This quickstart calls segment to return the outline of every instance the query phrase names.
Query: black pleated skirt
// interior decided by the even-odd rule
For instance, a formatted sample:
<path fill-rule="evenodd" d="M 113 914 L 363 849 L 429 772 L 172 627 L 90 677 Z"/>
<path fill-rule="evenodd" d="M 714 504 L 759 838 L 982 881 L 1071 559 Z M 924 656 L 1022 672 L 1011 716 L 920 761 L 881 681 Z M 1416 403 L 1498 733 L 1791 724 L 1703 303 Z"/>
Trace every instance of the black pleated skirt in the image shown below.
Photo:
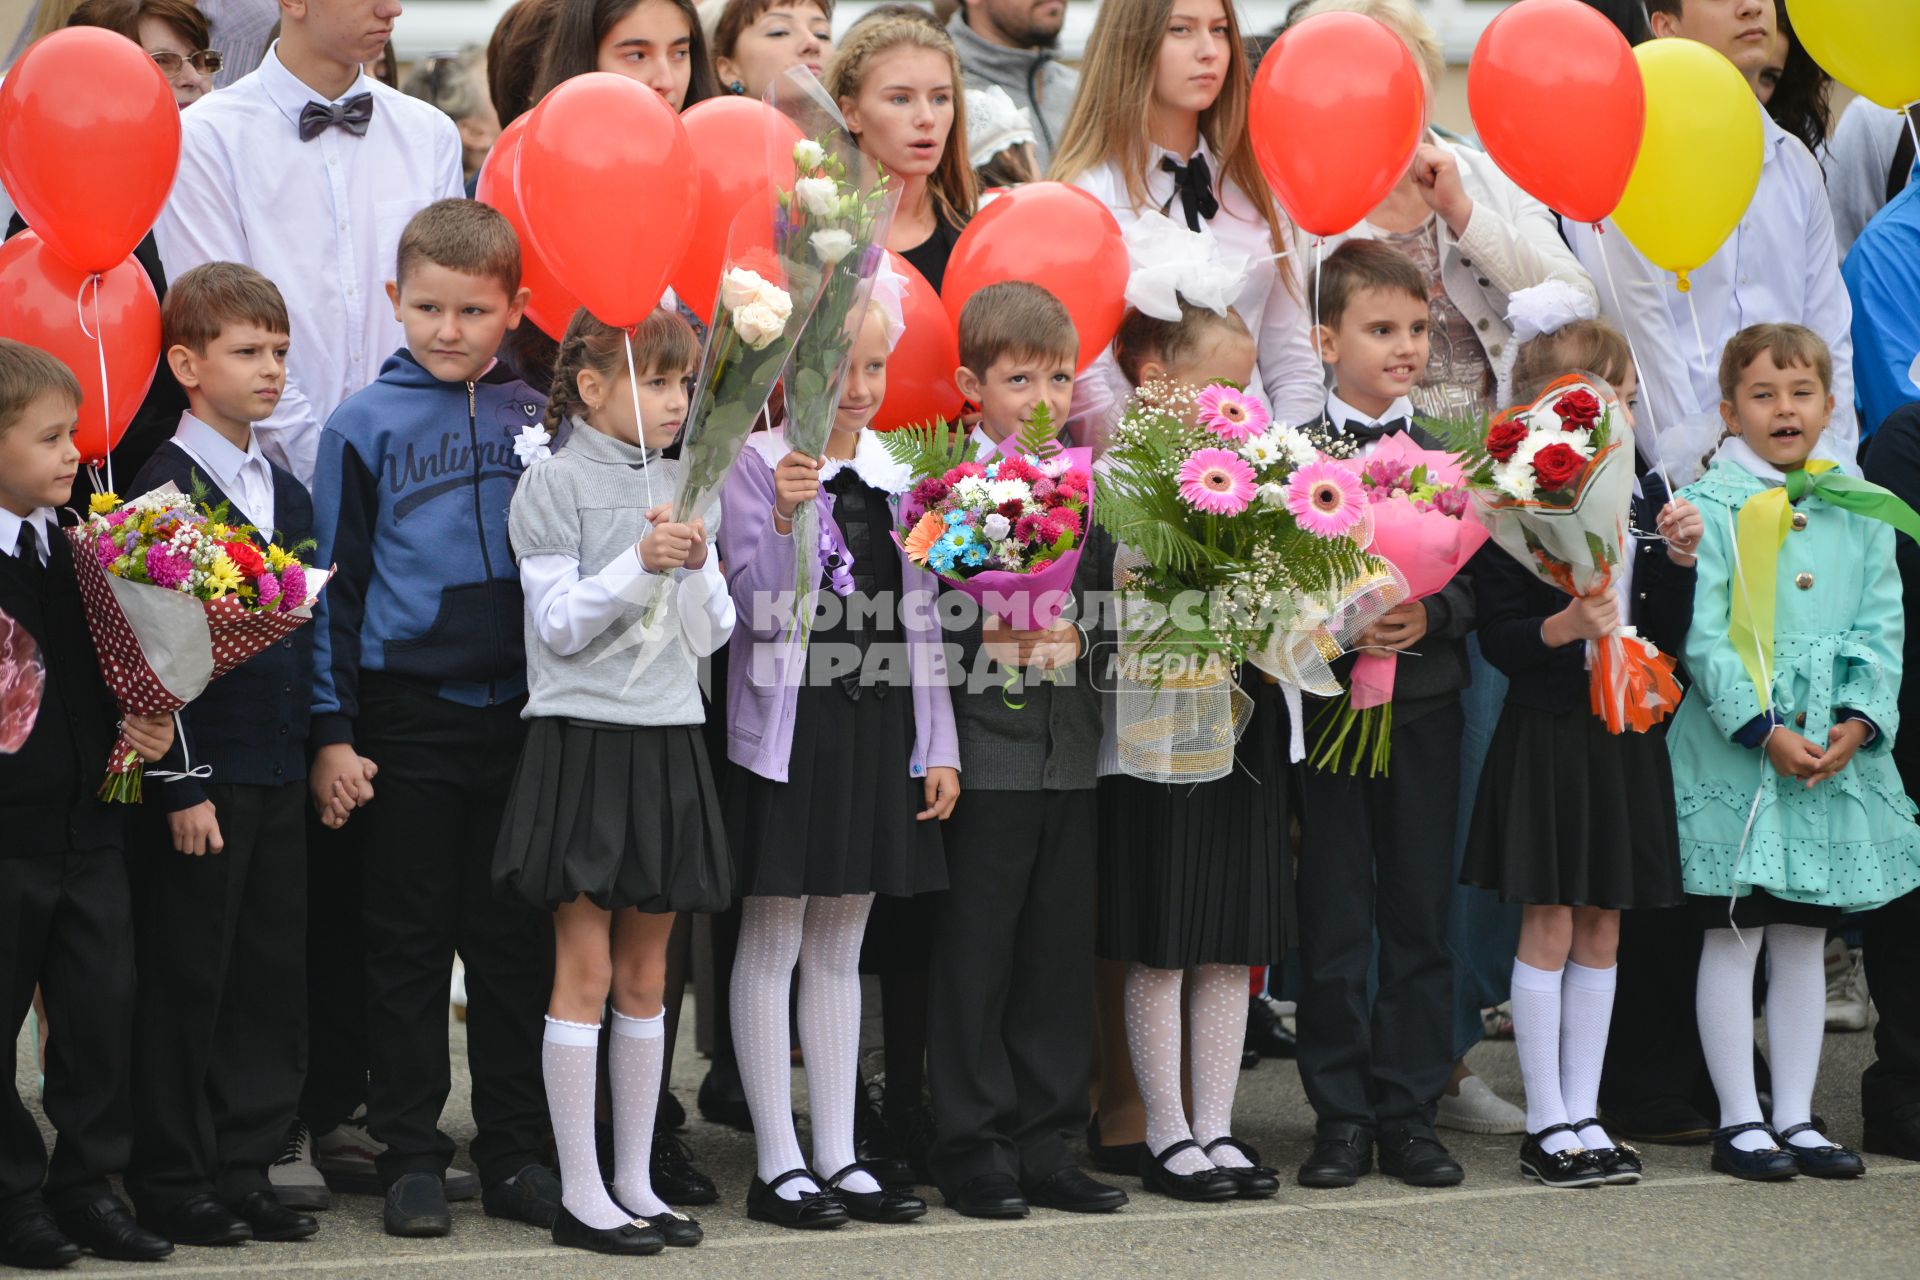
<path fill-rule="evenodd" d="M 497 890 L 549 911 L 584 894 L 603 909 L 635 908 L 648 913 L 721 911 L 733 897 L 733 869 L 718 799 L 699 726 L 621 726 L 541 716 L 532 720 L 508 801 L 492 872 Z"/>
<path fill-rule="evenodd" d="M 1505 902 L 1626 909 L 1674 906 L 1684 900 L 1669 755 L 1662 732 L 1610 734 L 1599 717 L 1582 708 L 1560 714 L 1507 702 L 1483 766 L 1461 877 L 1463 884 L 1496 891 Z"/>
<path fill-rule="evenodd" d="M 1293 771 L 1287 757 L 1289 722 L 1280 690 L 1256 676 L 1244 685 L 1255 704 L 1229 776 L 1200 784 L 1161 784 L 1118 774 L 1099 781 L 1100 831 L 1097 951 L 1103 958 L 1177 970 L 1200 964 L 1266 965 L 1279 962 L 1288 942 L 1293 880 L 1288 825 Z"/>

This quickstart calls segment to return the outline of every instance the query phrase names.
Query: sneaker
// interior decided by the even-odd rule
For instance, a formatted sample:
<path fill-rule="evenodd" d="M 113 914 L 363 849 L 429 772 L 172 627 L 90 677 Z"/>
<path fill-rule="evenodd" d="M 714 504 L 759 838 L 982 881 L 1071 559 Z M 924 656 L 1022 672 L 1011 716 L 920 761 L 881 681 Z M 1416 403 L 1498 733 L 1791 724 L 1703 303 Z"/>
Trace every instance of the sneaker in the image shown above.
<path fill-rule="evenodd" d="M 363 1103 L 344 1123 L 312 1140 L 312 1161 L 328 1187 L 343 1192 L 362 1194 L 382 1194 L 382 1184 L 376 1164 L 378 1156 L 385 1151 L 385 1144 L 373 1137 L 366 1125 L 366 1108 Z M 451 1165 L 444 1174 L 444 1195 L 450 1202 L 471 1200 L 481 1194 L 480 1180 L 473 1172 Z"/>
<path fill-rule="evenodd" d="M 304 1122 L 296 1120 L 289 1134 L 285 1150 L 268 1170 L 269 1181 L 276 1198 L 284 1207 L 309 1212 L 329 1209 L 331 1204 L 331 1195 L 323 1177 L 314 1164 L 312 1134 Z"/>
<path fill-rule="evenodd" d="M 1828 941 L 1825 954 L 1826 978 L 1825 1026 L 1827 1031 L 1856 1032 L 1865 1030 L 1868 1024 L 1868 997 L 1860 949 L 1849 949 L 1843 939 L 1836 937 Z"/>
<path fill-rule="evenodd" d="M 1468 1133 L 1505 1135 L 1524 1133 L 1526 1117 L 1523 1109 L 1500 1097 L 1477 1075 L 1469 1074 L 1460 1082 L 1458 1095 L 1442 1094 L 1438 1100 L 1435 1122 L 1437 1126 Z"/>
<path fill-rule="evenodd" d="M 1503 1002 L 1495 1006 L 1482 1010 L 1481 1014 L 1485 1039 L 1513 1039 L 1513 1023 L 1510 1002 Z"/>
<path fill-rule="evenodd" d="M 1298 1053 L 1295 1033 L 1287 1025 L 1287 1015 L 1282 1012 L 1282 1003 L 1266 996 L 1252 996 L 1250 1002 L 1243 1051 L 1250 1050 L 1262 1057 L 1293 1058 Z"/>

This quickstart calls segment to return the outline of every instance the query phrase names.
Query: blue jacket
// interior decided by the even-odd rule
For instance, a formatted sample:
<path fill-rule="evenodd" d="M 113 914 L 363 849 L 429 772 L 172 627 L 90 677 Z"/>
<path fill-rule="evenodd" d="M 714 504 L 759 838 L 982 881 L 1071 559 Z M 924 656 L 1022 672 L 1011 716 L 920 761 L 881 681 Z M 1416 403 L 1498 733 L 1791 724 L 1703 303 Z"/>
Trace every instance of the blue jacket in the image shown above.
<path fill-rule="evenodd" d="M 1849 250 L 1842 272 L 1853 306 L 1854 377 L 1863 442 L 1902 405 L 1920 401 L 1920 385 L 1916 385 L 1916 366 L 1920 366 L 1920 183 L 1911 184 L 1871 220 Z"/>
<path fill-rule="evenodd" d="M 545 397 L 498 365 L 476 383 L 441 383 L 402 349 L 386 361 L 376 382 L 344 401 L 322 431 L 314 483 L 316 564 L 338 569 L 316 608 L 312 748 L 353 741 L 362 670 L 409 680 L 456 704 L 478 707 L 513 700 L 526 692 L 521 593 L 508 539 L 508 510 L 522 467 L 512 445 L 522 429 L 544 417 Z"/>

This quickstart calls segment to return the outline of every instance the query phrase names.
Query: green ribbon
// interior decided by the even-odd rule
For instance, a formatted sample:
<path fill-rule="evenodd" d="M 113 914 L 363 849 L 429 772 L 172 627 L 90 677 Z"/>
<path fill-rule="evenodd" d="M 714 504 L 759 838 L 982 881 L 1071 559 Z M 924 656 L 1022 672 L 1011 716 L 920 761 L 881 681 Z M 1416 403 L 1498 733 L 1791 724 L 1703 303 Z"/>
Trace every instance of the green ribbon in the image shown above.
<path fill-rule="evenodd" d="M 1791 526 L 1792 506 L 1811 494 L 1840 509 L 1882 522 L 1920 541 L 1920 513 L 1885 488 L 1835 470 L 1833 461 L 1808 461 L 1804 469 L 1787 472 L 1784 487 L 1770 487 L 1748 498 L 1739 508 L 1736 539 L 1736 563 L 1740 576 L 1732 598 L 1729 637 L 1754 683 L 1761 712 L 1769 710 L 1771 699 L 1767 665 L 1772 655 L 1775 623 L 1778 557 Z"/>

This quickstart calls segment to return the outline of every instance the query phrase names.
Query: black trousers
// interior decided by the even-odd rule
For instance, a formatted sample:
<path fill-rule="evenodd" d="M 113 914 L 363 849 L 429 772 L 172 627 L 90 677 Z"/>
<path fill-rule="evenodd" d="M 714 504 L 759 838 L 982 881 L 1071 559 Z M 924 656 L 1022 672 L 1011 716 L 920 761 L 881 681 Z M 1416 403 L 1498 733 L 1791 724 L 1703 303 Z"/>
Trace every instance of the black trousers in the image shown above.
<path fill-rule="evenodd" d="M 30 1009 L 36 984 L 42 989 L 49 1027 L 44 1111 L 59 1135 L 50 1162 L 36 1122 L 20 1099 L 12 1073 L 0 1087 L 0 1218 L 14 1202 L 41 1192 L 54 1208 L 79 1207 L 111 1192 L 106 1178 L 124 1168 L 129 1148 L 128 1084 L 134 995 L 134 954 L 126 863 L 119 851 L 0 858 L 0 1024 L 17 1031 Z"/>
<path fill-rule="evenodd" d="M 130 865 L 139 978 L 134 1040 L 134 1142 L 126 1189 L 142 1212 L 161 1215 L 193 1195 L 216 1194 L 231 1201 L 255 1190 L 271 1190 L 266 1169 L 280 1155 L 299 1100 L 305 1068 L 306 786 L 300 781 L 277 787 L 210 784 L 205 789 L 221 829 L 225 849 L 218 855 L 189 856 L 175 851 L 162 810 L 146 805 L 138 817 Z"/>
<path fill-rule="evenodd" d="M 316 1135 L 328 1133 L 367 1102 L 366 957 L 363 917 L 365 824 L 353 819 L 337 831 L 323 826 L 309 804 L 306 808 L 307 872 L 306 988 L 308 1065 L 298 1113 Z"/>
<path fill-rule="evenodd" d="M 1863 948 L 1868 986 L 1878 1018 L 1874 1033 L 1876 1059 L 1862 1075 L 1862 1114 L 1877 1120 L 1889 1119 L 1895 1110 L 1920 1102 L 1920 981 L 1920 890 L 1864 916 Z M 1909 795 L 1920 789 L 1920 753 L 1895 750 L 1894 759 Z"/>
<path fill-rule="evenodd" d="M 1718 1115 L 1718 1104 L 1706 1066 L 1697 1024 L 1696 989 L 1704 934 L 1690 907 L 1682 906 L 1621 912 L 1616 994 L 1599 1095 L 1602 1112 L 1616 1113 L 1663 1102 L 1686 1104 L 1711 1120 Z"/>
<path fill-rule="evenodd" d="M 476 1135 L 471 1150 L 484 1186 L 494 1186 L 545 1157 L 551 1134 L 540 1066 L 543 1017 L 551 991 L 553 952 L 551 917 L 492 891 L 491 868 L 506 799 L 526 732 L 518 714 L 524 700 L 483 708 L 461 706 L 391 680 L 369 677 L 363 683 L 358 750 L 380 765 L 374 801 L 350 820 L 364 825 L 364 915 L 367 957 L 370 1128 L 387 1147 L 377 1164 L 387 1186 L 411 1171 L 444 1174 L 455 1145 L 436 1125 L 450 1091 L 448 984 L 455 952 L 464 960 L 469 1001 L 467 1029 Z"/>
<path fill-rule="evenodd" d="M 950 885 L 935 913 L 930 974 L 929 1083 L 937 1130 L 930 1161 L 935 1182 L 950 1195 L 973 1177 L 998 1171 L 1031 1185 L 1074 1163 L 1066 1142 L 1086 1124 L 1091 1061 L 1095 912 L 1096 790 L 1070 791 L 969 791 L 945 827 Z"/>
<path fill-rule="evenodd" d="M 1301 989 L 1298 1004 L 1298 1068 L 1318 1121 L 1362 1124 L 1429 1123 L 1452 1070 L 1452 961 L 1445 934 L 1453 883 L 1451 844 L 1457 818 L 1463 714 L 1457 702 L 1392 727 L 1390 773 L 1379 778 L 1310 770 L 1301 781 L 1302 844 L 1297 866 L 1296 900 L 1301 934 Z M 1378 936 L 1378 993 L 1368 1002 L 1368 974 Z"/>

